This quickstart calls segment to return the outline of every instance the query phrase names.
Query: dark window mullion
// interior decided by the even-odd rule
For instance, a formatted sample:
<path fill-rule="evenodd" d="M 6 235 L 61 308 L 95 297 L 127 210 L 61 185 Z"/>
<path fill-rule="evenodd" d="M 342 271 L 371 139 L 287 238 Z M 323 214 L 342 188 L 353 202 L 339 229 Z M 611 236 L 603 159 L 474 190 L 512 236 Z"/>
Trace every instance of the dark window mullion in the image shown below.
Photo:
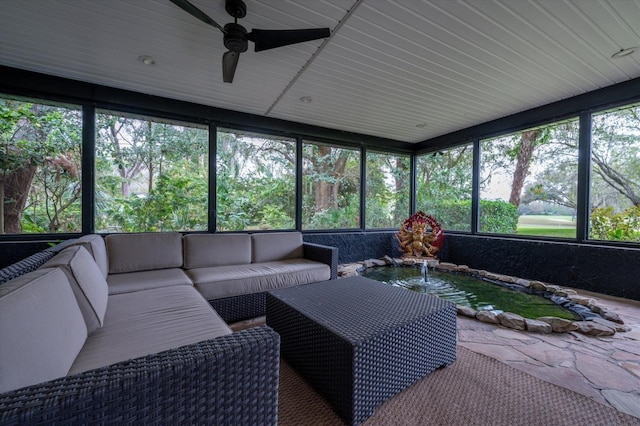
<path fill-rule="evenodd" d="M 302 138 L 298 137 L 296 140 L 296 169 L 295 188 L 296 194 L 295 229 L 302 232 L 302 224 L 303 184 L 303 143 Z"/>
<path fill-rule="evenodd" d="M 366 228 L 366 198 L 367 190 L 366 167 L 366 161 L 367 151 L 365 147 L 362 147 L 360 151 L 360 211 L 360 229 L 364 231 Z"/>
<path fill-rule="evenodd" d="M 578 187 L 576 217 L 576 237 L 579 242 L 587 240 L 589 236 L 589 213 L 590 195 L 591 173 L 592 117 L 591 113 L 582 113 L 579 118 L 579 135 L 578 158 Z"/>
<path fill-rule="evenodd" d="M 208 208 L 208 232 L 215 232 L 217 228 L 217 126 L 214 124 L 209 124 L 209 173 Z"/>
<path fill-rule="evenodd" d="M 410 155 L 410 183 L 409 181 L 410 189 L 410 194 L 409 213 L 408 218 L 415 213 L 417 208 L 417 156 L 415 153 Z"/>
<path fill-rule="evenodd" d="M 95 175 L 95 165 L 96 118 L 95 107 L 92 105 L 84 105 L 82 109 L 82 175 L 81 179 L 82 183 L 82 234 L 89 234 L 95 232 L 95 192 L 96 188 Z"/>
<path fill-rule="evenodd" d="M 473 141 L 473 157 L 472 180 L 472 201 L 471 224 L 471 234 L 478 234 L 480 227 L 479 221 L 480 217 L 480 170 L 481 158 L 480 139 Z"/>

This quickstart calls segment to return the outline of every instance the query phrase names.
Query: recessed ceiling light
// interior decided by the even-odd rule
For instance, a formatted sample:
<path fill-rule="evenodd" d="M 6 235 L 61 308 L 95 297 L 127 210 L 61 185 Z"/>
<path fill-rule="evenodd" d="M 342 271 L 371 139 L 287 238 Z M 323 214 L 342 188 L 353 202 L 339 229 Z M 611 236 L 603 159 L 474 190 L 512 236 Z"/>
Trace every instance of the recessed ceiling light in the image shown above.
<path fill-rule="evenodd" d="M 155 63 L 155 59 L 154 61 L 153 57 L 146 55 L 142 55 L 138 57 L 138 59 L 139 61 L 146 65 L 154 65 Z"/>
<path fill-rule="evenodd" d="M 638 47 L 634 46 L 635 47 L 623 48 L 616 52 L 610 57 L 613 59 L 617 59 L 628 56 L 634 53 L 638 49 L 640 49 Z"/>
<path fill-rule="evenodd" d="M 423 128 L 427 126 L 427 124 L 425 121 L 424 123 L 420 123 L 415 125 L 415 127 L 419 128 Z"/>
<path fill-rule="evenodd" d="M 310 104 L 313 100 L 311 96 L 304 96 L 299 99 L 299 100 L 304 103 Z"/>

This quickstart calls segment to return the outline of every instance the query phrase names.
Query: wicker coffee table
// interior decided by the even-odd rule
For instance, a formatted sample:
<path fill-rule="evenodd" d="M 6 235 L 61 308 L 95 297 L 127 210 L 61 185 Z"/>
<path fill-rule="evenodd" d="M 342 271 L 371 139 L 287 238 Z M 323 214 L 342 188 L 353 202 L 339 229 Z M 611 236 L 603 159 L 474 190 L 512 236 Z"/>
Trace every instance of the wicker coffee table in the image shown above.
<path fill-rule="evenodd" d="M 378 405 L 436 369 L 450 364 L 456 360 L 456 308 L 454 304 L 436 297 L 417 293 L 361 277 L 354 277 L 293 287 L 269 292 L 267 296 L 267 324 L 281 335 L 281 354 L 331 405 L 336 413 L 349 424 L 359 424 L 371 416 Z"/>

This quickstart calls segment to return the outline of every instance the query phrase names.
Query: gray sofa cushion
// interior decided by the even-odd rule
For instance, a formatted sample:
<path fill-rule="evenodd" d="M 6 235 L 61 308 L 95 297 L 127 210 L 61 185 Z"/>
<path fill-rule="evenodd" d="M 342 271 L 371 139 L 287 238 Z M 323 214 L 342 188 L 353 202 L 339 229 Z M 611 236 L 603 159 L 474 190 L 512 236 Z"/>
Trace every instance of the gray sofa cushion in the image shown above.
<path fill-rule="evenodd" d="M 108 289 L 110 295 L 115 294 L 120 294 L 163 287 L 167 287 L 177 285 L 184 285 L 193 286 L 192 282 L 182 269 L 176 268 L 135 272 L 119 274 L 112 274 L 107 277 Z"/>
<path fill-rule="evenodd" d="M 186 272 L 194 283 L 197 290 L 208 300 L 267 291 L 302 284 L 326 280 L 330 279 L 331 272 L 329 265 L 309 260 L 300 258 L 280 261 L 257 263 L 246 265 L 225 266 L 191 269 Z"/>
<path fill-rule="evenodd" d="M 251 235 L 252 241 L 252 263 L 258 263 L 298 258 L 303 258 L 303 243 L 302 234 L 298 232 L 288 232 L 284 233 L 273 233 L 255 234 Z"/>
<path fill-rule="evenodd" d="M 0 285 L 0 393 L 65 376 L 86 340 L 88 330 L 67 277 L 60 268 L 37 270 Z"/>
<path fill-rule="evenodd" d="M 89 333 L 102 326 L 107 305 L 108 291 L 107 283 L 94 259 L 82 245 L 74 245 L 63 250 L 43 265 L 40 268 L 61 268 L 67 276 L 71 285 L 84 318 Z"/>
<path fill-rule="evenodd" d="M 74 374 L 114 363 L 155 353 L 228 334 L 232 332 L 220 317 L 193 287 L 183 286 L 175 286 L 110 296 L 105 318 L 105 326 L 90 336 L 70 369 L 69 374 Z"/>
<path fill-rule="evenodd" d="M 182 235 L 176 231 L 168 233 L 111 234 L 104 238 L 107 249 L 109 268 L 109 273 L 112 274 L 181 267 L 183 262 L 182 245 Z"/>
<path fill-rule="evenodd" d="M 184 254 L 184 268 L 187 269 L 216 266 L 229 265 L 247 264 L 251 263 L 251 237 L 247 234 L 189 234 L 184 236 L 183 240 Z"/>
<path fill-rule="evenodd" d="M 108 268 L 108 261 L 105 242 L 102 236 L 95 234 L 88 234 L 90 235 L 85 235 L 77 239 L 73 244 L 76 245 L 83 245 L 93 257 L 105 279 L 107 277 L 109 269 Z"/>

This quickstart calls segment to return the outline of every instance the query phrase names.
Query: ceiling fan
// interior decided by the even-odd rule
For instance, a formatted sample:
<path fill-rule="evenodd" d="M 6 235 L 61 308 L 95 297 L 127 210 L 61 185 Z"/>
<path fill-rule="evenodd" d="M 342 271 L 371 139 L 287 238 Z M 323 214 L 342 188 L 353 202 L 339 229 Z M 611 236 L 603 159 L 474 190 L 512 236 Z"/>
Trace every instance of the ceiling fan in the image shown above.
<path fill-rule="evenodd" d="M 250 33 L 236 21 L 246 16 L 246 4 L 241 0 L 225 0 L 225 11 L 234 18 L 234 23 L 228 23 L 223 27 L 187 0 L 169 0 L 196 18 L 219 29 L 224 35 L 224 44 L 228 51 L 224 53 L 222 62 L 223 68 L 223 79 L 225 83 L 232 83 L 240 54 L 248 49 L 248 41 L 253 41 L 256 52 L 308 41 L 330 37 L 330 28 L 324 28 L 281 30 L 267 30 L 253 29 Z"/>

